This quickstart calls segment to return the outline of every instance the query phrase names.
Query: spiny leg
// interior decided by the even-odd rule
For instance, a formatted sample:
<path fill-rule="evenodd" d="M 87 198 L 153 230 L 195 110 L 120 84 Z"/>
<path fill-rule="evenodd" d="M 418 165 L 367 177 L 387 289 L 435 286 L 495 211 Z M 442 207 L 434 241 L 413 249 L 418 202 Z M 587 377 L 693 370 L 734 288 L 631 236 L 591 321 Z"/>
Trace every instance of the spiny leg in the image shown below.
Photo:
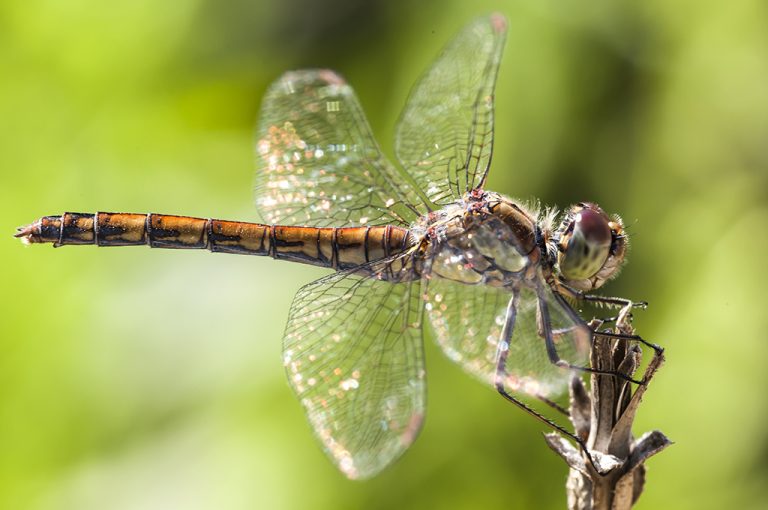
<path fill-rule="evenodd" d="M 645 301 L 641 301 L 635 302 L 626 298 L 590 295 L 559 282 L 555 291 L 555 295 L 560 296 L 565 295 L 577 300 L 594 303 L 601 305 L 620 308 L 619 314 L 614 318 L 609 318 L 601 322 L 612 322 L 611 319 L 615 319 L 617 329 L 627 326 L 631 320 L 631 310 L 634 308 L 640 308 L 645 309 L 649 304 Z M 664 350 L 661 346 L 645 340 L 638 335 L 631 334 L 617 333 L 606 331 L 598 331 L 599 326 L 592 328 L 594 333 L 624 341 L 636 341 L 654 350 L 657 356 L 663 354 Z"/>
<path fill-rule="evenodd" d="M 621 328 L 630 324 L 632 319 L 632 309 L 637 308 L 646 309 L 649 304 L 645 301 L 639 301 L 635 302 L 626 298 L 595 295 L 591 295 L 579 290 L 573 288 L 561 282 L 556 282 L 553 291 L 559 296 L 566 296 L 577 301 L 582 301 L 592 303 L 609 308 L 620 308 L 618 315 L 595 319 L 599 322 L 595 327 L 590 324 L 590 328 L 597 333 L 597 328 L 603 324 L 612 323 L 616 323 L 616 328 Z M 553 332 L 557 335 L 560 331 L 555 329 Z"/>
<path fill-rule="evenodd" d="M 532 393 L 531 396 L 535 397 L 535 398 L 561 414 L 565 416 L 570 417 L 569 411 L 561 405 L 554 401 L 548 398 L 543 395 L 536 393 Z"/>
<path fill-rule="evenodd" d="M 601 302 L 610 306 L 622 306 L 617 316 L 606 319 L 593 319 L 588 325 L 593 335 L 598 335 L 605 338 L 611 338 L 618 342 L 641 344 L 653 349 L 655 358 L 662 357 L 664 350 L 661 346 L 647 341 L 638 335 L 634 334 L 631 324 L 632 317 L 631 312 L 633 308 L 638 307 L 645 308 L 648 304 L 644 302 L 636 303 L 624 298 L 608 298 L 600 296 L 587 296 L 583 293 L 573 294 L 577 292 L 564 285 L 565 290 L 572 293 L 571 297 L 579 298 L 585 296 L 591 301 Z M 608 371 L 609 375 L 617 375 L 622 379 L 643 386 L 647 384 L 648 371 L 644 375 L 641 381 L 637 381 L 629 377 L 627 371 L 620 368 L 613 374 Z M 599 329 L 607 322 L 615 322 L 614 331 Z M 563 305 L 567 306 L 561 294 L 555 291 L 556 299 L 561 301 Z M 589 369 L 583 371 L 598 373 L 606 373 L 606 371 Z M 555 330 L 552 335 L 563 334 L 567 331 Z M 571 308 L 567 307 L 568 312 L 575 314 Z M 575 370 L 582 370 L 572 366 Z"/>
<path fill-rule="evenodd" d="M 573 433 L 543 415 L 511 394 L 506 390 L 505 383 L 508 376 L 506 366 L 510 345 L 515 324 L 519 294 L 517 290 L 513 290 L 513 296 L 510 300 L 507 308 L 505 321 L 497 348 L 496 359 L 495 388 L 501 396 L 554 430 L 576 442 L 587 457 L 591 465 L 596 472 L 602 474 L 583 440 Z"/>
<path fill-rule="evenodd" d="M 629 309 L 626 314 L 633 308 L 647 309 L 649 303 L 645 301 L 633 301 L 626 298 L 618 297 L 596 295 L 588 294 L 583 291 L 575 289 L 561 282 L 557 282 L 555 292 L 559 294 L 564 295 L 579 301 L 589 302 L 608 307 L 616 307 L 622 309 Z"/>
<path fill-rule="evenodd" d="M 610 307 L 618 307 L 623 309 L 624 307 L 646 309 L 648 306 L 648 302 L 644 301 L 639 301 L 635 302 L 625 298 L 594 295 L 586 294 L 580 291 L 576 291 L 576 299 L 582 300 L 587 302 L 591 302 Z"/>
<path fill-rule="evenodd" d="M 632 333 L 624 333 L 620 331 L 632 331 L 631 324 L 631 310 L 635 304 L 628 300 L 626 300 L 625 306 L 622 308 L 617 316 L 607 319 L 597 319 L 590 322 L 589 326 L 592 330 L 594 334 L 626 342 L 638 342 L 654 350 L 655 356 L 663 355 L 664 348 L 657 344 L 647 341 L 640 336 Z M 603 330 L 598 329 L 607 322 L 615 322 L 615 331 Z"/>
<path fill-rule="evenodd" d="M 664 348 L 657 344 L 648 341 L 644 339 L 639 335 L 618 333 L 607 331 L 595 331 L 594 334 L 622 341 L 632 342 L 630 341 L 638 342 L 654 350 L 656 356 L 662 355 L 664 352 Z"/>
<path fill-rule="evenodd" d="M 577 365 L 564 360 L 559 355 L 555 344 L 548 304 L 544 298 L 540 289 L 537 293 L 538 297 L 538 326 L 539 334 L 544 340 L 547 354 L 551 363 L 559 367 L 594 374 L 613 376 L 635 384 L 642 384 L 642 382 L 634 379 L 624 373 L 614 370 L 606 370 L 598 369 L 588 366 Z M 573 312 L 567 303 L 560 303 L 569 314 Z M 553 293 L 557 300 L 563 298 L 556 293 Z M 580 318 L 575 317 L 577 323 L 583 324 Z M 590 329 L 591 334 L 596 333 Z"/>

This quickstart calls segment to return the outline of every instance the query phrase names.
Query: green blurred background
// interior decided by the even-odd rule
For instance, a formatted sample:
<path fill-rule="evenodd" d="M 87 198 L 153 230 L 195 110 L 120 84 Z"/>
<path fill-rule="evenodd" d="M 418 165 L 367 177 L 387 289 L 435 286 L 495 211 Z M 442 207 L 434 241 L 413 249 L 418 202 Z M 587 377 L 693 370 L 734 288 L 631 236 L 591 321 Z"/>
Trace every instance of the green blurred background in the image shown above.
<path fill-rule="evenodd" d="M 638 418 L 637 433 L 659 427 L 677 443 L 649 464 L 648 488 L 637 508 L 764 508 L 768 489 L 766 262 L 768 208 L 768 9 L 762 0 L 732 2 L 494 1 L 373 1 L 333 0 L 129 2 L 6 0 L 0 8 L 0 509 L 84 509 L 565 508 L 565 465 L 544 446 L 540 425 L 476 383 L 428 344 L 430 408 L 424 433 L 399 463 L 372 481 L 348 482 L 326 461 L 283 377 L 279 342 L 293 292 L 324 272 L 267 259 L 141 249 L 23 247 L 10 236 L 17 225 L 64 211 L 148 211 L 252 220 L 252 131 L 260 100 L 269 82 L 286 69 L 323 66 L 337 69 L 354 85 L 381 145 L 391 153 L 393 126 L 412 82 L 456 31 L 473 17 L 499 9 L 508 16 L 511 26 L 497 88 L 496 148 L 489 187 L 513 196 L 562 205 L 590 199 L 623 216 L 634 239 L 628 267 L 605 291 L 651 302 L 651 308 L 635 317 L 640 333 L 667 346 L 668 361 L 649 391 Z"/>

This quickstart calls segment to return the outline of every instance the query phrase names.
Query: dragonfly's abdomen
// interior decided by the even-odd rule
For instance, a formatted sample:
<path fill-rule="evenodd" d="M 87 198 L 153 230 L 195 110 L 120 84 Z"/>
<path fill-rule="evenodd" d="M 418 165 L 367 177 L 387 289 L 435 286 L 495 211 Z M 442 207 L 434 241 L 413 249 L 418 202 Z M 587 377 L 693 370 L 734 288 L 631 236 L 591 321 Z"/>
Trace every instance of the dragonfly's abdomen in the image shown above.
<path fill-rule="evenodd" d="M 60 216 L 46 216 L 29 226 L 20 228 L 17 236 L 31 243 L 52 243 L 56 246 L 94 244 L 101 246 L 117 246 L 148 245 L 155 248 L 202 249 L 218 252 L 266 256 L 337 269 L 351 268 L 404 251 L 412 243 L 409 229 L 395 226 L 353 227 L 322 227 L 284 226 L 158 214 L 108 213 L 101 212 L 96 214 L 66 213 Z"/>

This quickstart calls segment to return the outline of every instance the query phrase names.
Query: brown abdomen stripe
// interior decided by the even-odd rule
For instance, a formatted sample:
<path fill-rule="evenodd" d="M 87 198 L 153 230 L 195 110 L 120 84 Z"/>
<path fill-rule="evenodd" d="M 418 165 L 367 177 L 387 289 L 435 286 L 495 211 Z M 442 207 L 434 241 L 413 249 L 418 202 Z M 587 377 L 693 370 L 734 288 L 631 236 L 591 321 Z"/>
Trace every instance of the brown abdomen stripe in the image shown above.
<path fill-rule="evenodd" d="M 322 227 L 284 226 L 158 214 L 110 213 L 85 214 L 68 212 L 60 216 L 45 216 L 29 226 L 20 228 L 17 236 L 31 243 L 52 243 L 56 246 L 75 244 L 95 244 L 101 246 L 114 246 L 149 245 L 156 248 L 205 249 L 216 252 L 267 256 L 309 264 L 340 269 L 353 267 L 404 251 L 412 244 L 409 229 L 395 226 L 353 227 Z"/>

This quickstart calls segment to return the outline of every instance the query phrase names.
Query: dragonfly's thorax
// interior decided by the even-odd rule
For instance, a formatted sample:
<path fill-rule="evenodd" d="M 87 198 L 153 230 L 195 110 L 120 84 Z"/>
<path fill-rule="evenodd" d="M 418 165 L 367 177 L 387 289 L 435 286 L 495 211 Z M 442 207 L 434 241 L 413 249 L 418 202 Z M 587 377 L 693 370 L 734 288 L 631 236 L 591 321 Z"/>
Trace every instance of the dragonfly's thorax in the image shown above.
<path fill-rule="evenodd" d="M 539 241 L 539 231 L 533 216 L 516 202 L 499 194 L 475 190 L 467 194 L 460 200 L 422 217 L 414 227 L 414 231 L 422 232 L 425 246 L 423 250 L 425 261 L 432 275 L 469 284 L 483 284 L 495 286 L 505 286 L 533 278 L 541 260 L 542 247 Z"/>

